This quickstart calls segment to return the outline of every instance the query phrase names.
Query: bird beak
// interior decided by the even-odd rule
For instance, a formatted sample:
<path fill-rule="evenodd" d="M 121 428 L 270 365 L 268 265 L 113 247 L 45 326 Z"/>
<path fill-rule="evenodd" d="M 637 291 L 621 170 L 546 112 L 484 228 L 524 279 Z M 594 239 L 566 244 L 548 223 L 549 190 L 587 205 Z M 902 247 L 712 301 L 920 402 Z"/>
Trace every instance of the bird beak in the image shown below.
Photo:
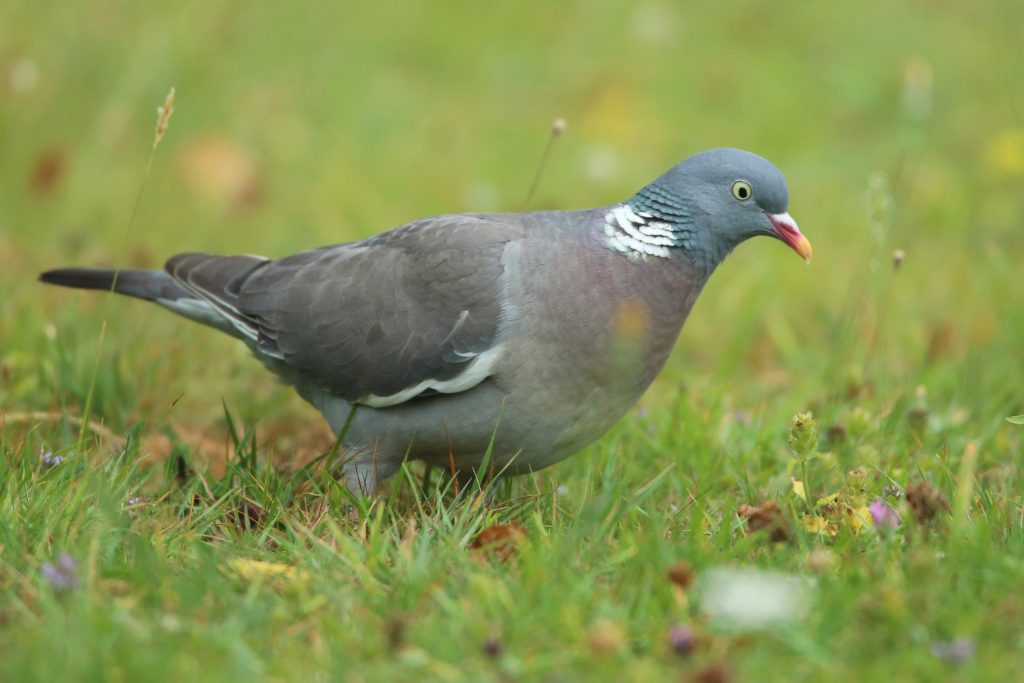
<path fill-rule="evenodd" d="M 766 214 L 773 226 L 775 236 L 789 246 L 807 262 L 811 260 L 813 250 L 809 241 L 800 231 L 795 221 L 788 212 L 774 214 Z"/>

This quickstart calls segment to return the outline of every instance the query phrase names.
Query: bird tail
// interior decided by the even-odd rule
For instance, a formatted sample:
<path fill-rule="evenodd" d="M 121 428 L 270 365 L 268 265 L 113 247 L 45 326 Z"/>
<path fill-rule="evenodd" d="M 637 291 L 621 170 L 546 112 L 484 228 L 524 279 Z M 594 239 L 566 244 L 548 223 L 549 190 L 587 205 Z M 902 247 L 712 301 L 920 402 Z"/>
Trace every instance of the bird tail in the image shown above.
<path fill-rule="evenodd" d="M 62 268 L 47 271 L 40 274 L 39 278 L 41 282 L 68 287 L 112 292 L 151 301 L 172 301 L 194 298 L 165 272 L 160 270 L 126 270 L 91 268 Z"/>
<path fill-rule="evenodd" d="M 39 280 L 45 283 L 74 288 L 107 291 L 154 302 L 188 319 L 213 327 L 233 336 L 243 338 L 239 327 L 227 316 L 207 300 L 194 295 L 182 286 L 173 276 L 162 270 L 151 270 L 83 268 L 61 268 L 40 273 Z"/>

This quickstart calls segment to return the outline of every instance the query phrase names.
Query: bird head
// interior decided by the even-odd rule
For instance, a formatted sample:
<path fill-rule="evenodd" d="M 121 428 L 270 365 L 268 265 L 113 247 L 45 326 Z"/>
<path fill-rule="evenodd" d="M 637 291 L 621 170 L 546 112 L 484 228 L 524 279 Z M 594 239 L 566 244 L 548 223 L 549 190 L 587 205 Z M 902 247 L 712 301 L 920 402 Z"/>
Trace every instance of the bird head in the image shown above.
<path fill-rule="evenodd" d="M 783 175 L 775 165 L 758 155 L 737 149 L 714 149 L 697 154 L 676 165 L 638 193 L 629 203 L 634 209 L 646 212 L 674 225 L 679 232 L 686 235 L 681 245 L 694 256 L 699 256 L 712 267 L 722 260 L 733 248 L 750 237 L 766 235 L 779 239 L 809 262 L 813 248 L 788 212 L 788 189 Z"/>

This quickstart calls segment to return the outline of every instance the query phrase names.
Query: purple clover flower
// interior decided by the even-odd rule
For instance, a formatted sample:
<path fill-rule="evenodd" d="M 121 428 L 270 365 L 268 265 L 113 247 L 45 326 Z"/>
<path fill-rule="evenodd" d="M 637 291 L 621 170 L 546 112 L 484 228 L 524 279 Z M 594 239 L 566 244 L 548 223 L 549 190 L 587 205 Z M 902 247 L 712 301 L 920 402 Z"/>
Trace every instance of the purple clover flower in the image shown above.
<path fill-rule="evenodd" d="M 868 508 L 869 513 L 876 528 L 888 530 L 897 528 L 901 522 L 899 514 L 885 503 L 882 499 L 876 499 Z"/>
<path fill-rule="evenodd" d="M 973 657 L 975 650 L 975 644 L 971 639 L 962 637 L 947 641 L 936 641 L 931 644 L 931 651 L 934 656 L 948 662 L 959 664 Z"/>
<path fill-rule="evenodd" d="M 78 586 L 78 566 L 75 560 L 66 552 L 62 552 L 53 563 L 47 562 L 42 564 L 41 573 L 54 590 L 61 592 L 73 590 Z"/>
<path fill-rule="evenodd" d="M 696 646 L 697 638 L 695 633 L 691 628 L 681 625 L 674 625 L 667 631 L 667 638 L 670 648 L 677 654 L 681 656 L 688 656 L 693 652 Z"/>

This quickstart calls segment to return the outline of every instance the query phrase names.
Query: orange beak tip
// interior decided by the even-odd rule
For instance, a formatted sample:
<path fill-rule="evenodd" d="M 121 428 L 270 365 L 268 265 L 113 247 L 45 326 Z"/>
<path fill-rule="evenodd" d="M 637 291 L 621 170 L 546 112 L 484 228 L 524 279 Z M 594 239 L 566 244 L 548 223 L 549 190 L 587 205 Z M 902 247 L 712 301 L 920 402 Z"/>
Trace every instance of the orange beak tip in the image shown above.
<path fill-rule="evenodd" d="M 806 237 L 801 236 L 794 248 L 797 252 L 805 261 L 809 266 L 813 256 L 813 249 L 811 244 Z"/>

